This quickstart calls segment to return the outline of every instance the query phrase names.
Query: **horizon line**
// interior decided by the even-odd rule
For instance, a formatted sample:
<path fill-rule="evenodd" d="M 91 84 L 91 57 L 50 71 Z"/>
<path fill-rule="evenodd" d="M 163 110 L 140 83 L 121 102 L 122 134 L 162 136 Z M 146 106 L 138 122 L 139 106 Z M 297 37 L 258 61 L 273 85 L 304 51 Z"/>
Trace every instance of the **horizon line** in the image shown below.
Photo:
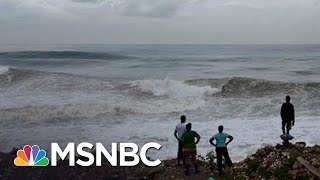
<path fill-rule="evenodd" d="M 170 45 L 214 45 L 238 45 L 249 45 L 247 46 L 254 45 L 260 46 L 267 45 L 320 45 L 320 43 L 0 43 L 0 46 L 11 45 Z"/>

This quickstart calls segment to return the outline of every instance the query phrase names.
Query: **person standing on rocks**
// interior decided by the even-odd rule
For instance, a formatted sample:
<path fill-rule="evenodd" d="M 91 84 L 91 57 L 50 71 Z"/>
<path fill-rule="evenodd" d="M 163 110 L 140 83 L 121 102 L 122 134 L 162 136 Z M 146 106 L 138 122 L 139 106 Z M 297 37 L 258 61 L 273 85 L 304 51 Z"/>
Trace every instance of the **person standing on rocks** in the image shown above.
<path fill-rule="evenodd" d="M 234 138 L 230 135 L 226 133 L 223 133 L 223 127 L 221 124 L 218 128 L 219 133 L 216 134 L 209 140 L 210 144 L 211 144 L 216 147 L 216 151 L 218 168 L 219 174 L 222 175 L 222 156 L 224 157 L 228 166 L 231 167 L 233 164 L 230 158 L 228 153 L 227 146 L 233 139 Z M 227 137 L 229 139 L 227 143 L 226 142 Z M 216 140 L 216 144 L 212 142 L 215 140 Z"/>
<path fill-rule="evenodd" d="M 197 151 L 196 145 L 200 140 L 201 137 L 200 136 L 196 131 L 191 130 L 192 126 L 191 122 L 186 125 L 186 130 L 181 137 L 181 140 L 183 144 L 183 154 L 185 162 L 185 175 L 189 175 L 189 169 L 193 163 L 195 169 L 195 173 L 198 174 L 199 174 L 198 164 L 196 159 Z"/>
<path fill-rule="evenodd" d="M 178 151 L 177 155 L 178 165 L 182 165 L 180 163 L 181 160 L 183 160 L 183 164 L 184 166 L 183 152 L 182 154 L 183 145 L 181 141 L 180 140 L 180 139 L 182 135 L 186 130 L 186 126 L 185 124 L 186 120 L 186 116 L 184 115 L 182 115 L 180 119 L 181 119 L 181 122 L 178 124 L 177 125 L 175 129 L 174 134 L 175 137 L 178 141 Z"/>
<path fill-rule="evenodd" d="M 286 102 L 282 104 L 280 115 L 281 115 L 282 123 L 282 129 L 283 135 L 288 134 L 291 129 L 291 126 L 294 126 L 295 120 L 294 107 L 290 102 L 290 96 L 286 96 Z M 286 134 L 285 131 L 285 126 L 286 128 Z"/>

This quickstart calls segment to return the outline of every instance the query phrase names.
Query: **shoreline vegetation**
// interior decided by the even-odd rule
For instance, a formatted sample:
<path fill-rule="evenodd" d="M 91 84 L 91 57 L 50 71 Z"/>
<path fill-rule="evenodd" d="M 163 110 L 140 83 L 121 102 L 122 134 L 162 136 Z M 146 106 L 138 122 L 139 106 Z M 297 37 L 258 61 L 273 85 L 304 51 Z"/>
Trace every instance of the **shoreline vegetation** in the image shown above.
<path fill-rule="evenodd" d="M 304 159 L 319 172 L 320 170 L 320 146 L 316 145 L 312 147 L 306 147 L 306 142 L 299 142 L 290 145 L 289 149 L 279 143 L 275 146 L 269 145 L 259 149 L 253 154 L 238 163 L 234 163 L 234 167 L 225 169 L 225 175 L 219 177 L 215 161 L 215 152 L 210 152 L 204 157 L 198 156 L 200 171 L 199 175 L 194 175 L 194 169 L 191 169 L 189 176 L 184 175 L 183 166 L 177 166 L 177 159 L 165 160 L 157 167 L 148 167 L 141 163 L 134 167 L 113 167 L 104 159 L 101 167 L 89 166 L 91 167 L 82 167 L 78 166 L 68 167 L 68 161 L 59 161 L 56 167 L 49 166 L 45 167 L 16 167 L 13 163 L 16 153 L 18 149 L 14 149 L 8 153 L 0 153 L 0 179 L 30 179 L 34 180 L 39 179 L 76 179 L 80 180 L 93 179 L 103 179 L 119 180 L 128 179 L 132 180 L 149 179 L 161 180 L 174 179 L 180 179 L 178 180 L 189 179 L 209 180 L 218 179 L 279 179 L 283 180 L 288 179 L 319 179 L 299 161 L 299 157 Z"/>

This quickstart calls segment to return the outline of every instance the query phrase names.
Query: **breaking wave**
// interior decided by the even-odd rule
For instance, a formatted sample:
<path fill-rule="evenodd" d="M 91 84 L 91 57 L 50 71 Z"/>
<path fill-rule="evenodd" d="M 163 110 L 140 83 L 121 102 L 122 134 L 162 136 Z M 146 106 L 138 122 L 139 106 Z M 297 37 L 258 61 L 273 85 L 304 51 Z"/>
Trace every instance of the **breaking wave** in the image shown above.
<path fill-rule="evenodd" d="M 181 81 L 165 78 L 167 79 L 155 79 L 137 80 L 122 84 L 120 81 L 112 85 L 120 90 L 126 89 L 130 90 L 142 96 L 169 97 L 173 98 L 194 97 L 207 97 L 219 95 L 229 96 L 254 97 L 279 94 L 283 93 L 294 94 L 303 91 L 311 92 L 315 95 L 320 93 L 320 83 L 316 82 L 306 82 L 302 83 L 292 82 L 270 81 L 269 80 L 257 79 L 242 77 L 230 77 L 232 78 L 210 79 L 196 79 Z M 59 84 L 63 85 L 64 89 L 68 87 L 65 86 L 71 83 L 67 81 L 77 82 L 89 89 L 86 89 L 92 91 L 98 90 L 101 91 L 101 84 L 107 83 L 98 79 L 94 81 L 100 86 L 96 88 L 90 84 L 85 77 L 79 75 L 31 70 L 13 68 L 6 66 L 0 66 L 0 79 L 7 82 L 9 74 L 12 81 L 19 81 L 20 84 L 27 80 L 32 81 L 34 87 L 37 88 L 37 80 L 45 78 L 46 82 L 48 78 L 52 77 L 56 84 L 52 85 L 54 90 L 58 90 Z M 39 86 L 43 86 L 43 82 L 39 80 Z M 88 83 L 91 86 L 84 86 Z"/>
<path fill-rule="evenodd" d="M 179 81 L 168 79 L 153 79 L 149 80 L 141 80 L 133 81 L 130 86 L 135 89 L 145 93 L 155 95 L 153 96 L 158 96 L 179 97 L 196 97 L 211 96 L 215 93 L 219 91 L 217 88 L 206 86 L 201 87 L 193 85 L 189 85 L 181 81 Z"/>
<path fill-rule="evenodd" d="M 248 104 L 252 104 L 259 98 L 270 100 L 273 108 L 275 102 L 280 102 L 283 97 L 288 94 L 295 96 L 295 98 L 306 111 L 317 107 L 320 100 L 320 83 L 310 82 L 305 83 L 283 82 L 238 77 L 215 79 L 197 79 L 182 81 L 167 79 L 156 79 L 138 80 L 129 82 L 109 81 L 104 81 L 100 79 L 90 79 L 80 76 L 61 73 L 56 73 L 40 71 L 16 69 L 7 67 L 1 67 L 4 73 L 0 74 L 0 96 L 6 103 L 1 106 L 0 112 L 2 120 L 24 120 L 28 121 L 49 120 L 57 120 L 66 121 L 79 118 L 92 118 L 109 114 L 117 115 L 136 114 L 148 114 L 169 113 L 189 111 L 205 108 L 209 108 L 217 113 L 229 112 L 230 108 L 234 110 L 233 104 L 241 106 L 239 109 L 247 108 Z M 233 98 L 241 98 L 246 99 L 246 105 L 233 103 Z M 254 107 L 247 112 L 255 111 Z M 312 110 L 317 113 L 318 111 Z"/>
<path fill-rule="evenodd" d="M 213 79 L 200 79 L 190 80 L 184 81 L 188 84 L 198 86 L 207 86 L 219 88 L 221 91 L 219 92 L 225 96 L 255 97 L 273 95 L 284 93 L 291 94 L 295 94 L 301 91 L 315 92 L 320 93 L 320 83 L 313 82 L 301 83 L 290 82 L 270 81 L 261 79 L 257 79 L 241 77 L 231 77 L 233 78 Z"/>
<path fill-rule="evenodd" d="M 0 64 L 0 75 L 5 73 L 9 71 L 9 66 L 1 66 Z"/>

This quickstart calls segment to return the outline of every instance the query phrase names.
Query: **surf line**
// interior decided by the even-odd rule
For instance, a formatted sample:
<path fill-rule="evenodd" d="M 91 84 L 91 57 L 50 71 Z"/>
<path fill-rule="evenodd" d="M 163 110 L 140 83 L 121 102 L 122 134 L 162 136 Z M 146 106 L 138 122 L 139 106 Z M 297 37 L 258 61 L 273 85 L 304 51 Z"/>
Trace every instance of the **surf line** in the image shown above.
<path fill-rule="evenodd" d="M 112 166 L 136 166 L 141 160 L 145 165 L 153 167 L 161 164 L 161 161 L 159 159 L 152 161 L 146 156 L 148 150 L 152 148 L 159 150 L 161 149 L 161 145 L 154 142 L 150 142 L 142 146 L 140 150 L 140 154 L 138 156 L 139 147 L 135 143 L 112 143 L 111 154 L 109 153 L 101 143 L 95 143 L 95 156 L 93 152 L 89 152 L 94 148 L 94 145 L 87 142 L 83 142 L 75 146 L 75 143 L 68 143 L 64 150 L 61 149 L 58 143 L 51 143 L 51 166 L 57 166 L 58 155 L 63 161 L 69 154 L 69 166 L 75 166 L 75 164 L 82 166 L 90 166 L 94 164 L 94 161 L 96 166 L 101 166 L 102 162 L 102 154 Z M 78 155 L 76 161 L 75 148 Z M 117 151 L 118 144 L 119 144 L 119 151 Z M 86 160 L 84 160 L 80 157 L 85 157 Z M 86 152 L 84 149 L 90 150 Z M 126 150 L 131 149 L 131 152 Z M 118 156 L 119 158 L 119 165 L 118 162 Z"/>

